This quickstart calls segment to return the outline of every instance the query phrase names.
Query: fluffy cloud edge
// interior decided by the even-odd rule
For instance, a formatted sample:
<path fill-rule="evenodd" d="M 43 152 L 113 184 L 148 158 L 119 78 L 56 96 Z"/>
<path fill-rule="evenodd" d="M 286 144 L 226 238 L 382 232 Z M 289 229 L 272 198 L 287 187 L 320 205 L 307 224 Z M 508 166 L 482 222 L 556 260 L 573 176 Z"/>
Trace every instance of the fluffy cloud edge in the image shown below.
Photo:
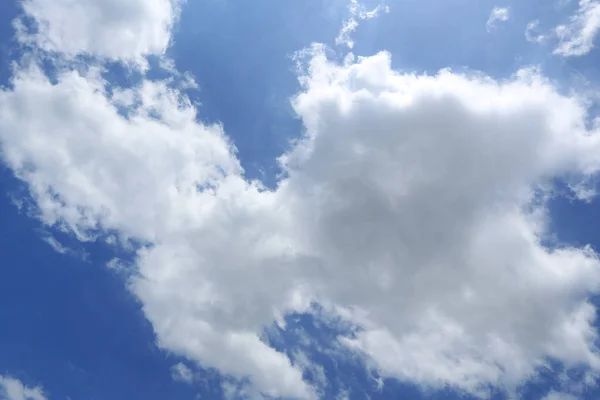
<path fill-rule="evenodd" d="M 553 52 L 556 55 L 567 57 L 574 57 L 583 56 L 589 53 L 594 47 L 594 42 L 600 30 L 600 3 L 596 0 L 579 0 L 578 8 L 575 14 L 571 18 L 569 23 L 561 25 L 555 28 L 555 32 L 560 42 Z"/>
<path fill-rule="evenodd" d="M 13 377 L 0 375 L 0 398 L 4 400 L 48 400 L 41 387 L 30 387 L 25 385 L 19 380 Z"/>
<path fill-rule="evenodd" d="M 132 0 L 128 1 L 108 0 L 99 2 L 92 0 L 55 1 L 49 0 L 22 0 L 21 5 L 24 15 L 14 21 L 18 40 L 25 45 L 52 53 L 54 57 L 73 58 L 80 56 L 90 56 L 108 60 L 124 62 L 131 66 L 147 68 L 146 55 L 163 55 L 171 42 L 173 25 L 177 22 L 182 5 L 182 0 Z"/>

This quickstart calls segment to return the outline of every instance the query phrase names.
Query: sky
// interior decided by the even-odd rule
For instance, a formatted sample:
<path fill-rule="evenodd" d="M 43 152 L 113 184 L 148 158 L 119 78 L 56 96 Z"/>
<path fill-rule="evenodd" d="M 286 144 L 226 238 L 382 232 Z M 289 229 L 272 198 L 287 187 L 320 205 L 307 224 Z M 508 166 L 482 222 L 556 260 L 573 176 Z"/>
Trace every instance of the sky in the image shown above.
<path fill-rule="evenodd" d="M 598 187 L 600 172 L 599 64 L 600 0 L 284 0 L 3 0 L 0 11 L 0 400 L 240 399 L 498 399 L 567 400 L 600 398 L 600 244 Z"/>

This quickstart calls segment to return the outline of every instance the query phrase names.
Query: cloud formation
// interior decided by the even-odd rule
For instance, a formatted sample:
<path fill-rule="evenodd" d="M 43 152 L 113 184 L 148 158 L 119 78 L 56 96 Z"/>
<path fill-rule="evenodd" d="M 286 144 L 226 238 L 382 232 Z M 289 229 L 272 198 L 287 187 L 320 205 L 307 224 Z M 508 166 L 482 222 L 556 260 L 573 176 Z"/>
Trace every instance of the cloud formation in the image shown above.
<path fill-rule="evenodd" d="M 27 387 L 20 381 L 14 378 L 0 375 L 0 399 L 7 400 L 47 400 L 41 388 L 38 387 L 34 388 Z"/>
<path fill-rule="evenodd" d="M 555 32 L 559 39 L 559 43 L 554 52 L 554 54 L 567 57 L 572 56 L 582 56 L 588 54 L 594 47 L 594 41 L 600 29 L 600 3 L 596 0 L 579 0 L 578 10 L 571 18 L 568 24 L 559 25 L 555 28 Z"/>
<path fill-rule="evenodd" d="M 552 181 L 559 177 L 582 183 L 600 169 L 599 133 L 587 129 L 585 102 L 576 96 L 562 94 L 536 70 L 522 70 L 506 81 L 443 70 L 434 75 L 417 75 L 391 69 L 391 55 L 385 52 L 340 64 L 326 57 L 323 45 L 306 50 L 299 78 L 301 89 L 291 100 L 306 132 L 279 160 L 285 174 L 274 190 L 246 179 L 231 143 L 220 126 L 201 124 L 191 100 L 165 82 L 145 79 L 139 85 L 125 89 L 113 86 L 102 77 L 97 67 L 60 69 L 52 81 L 32 57 L 15 68 L 11 89 L 0 90 L 0 144 L 4 161 L 29 187 L 42 221 L 71 231 L 85 241 L 109 231 L 147 244 L 136 253 L 136 273 L 127 284 L 139 299 L 162 348 L 239 378 L 249 378 L 261 393 L 312 399 L 320 394 L 301 377 L 309 362 L 294 362 L 259 339 L 263 328 L 289 312 L 307 312 L 313 302 L 358 328 L 353 334 L 338 339 L 347 351 L 356 351 L 384 375 L 432 386 L 451 385 L 485 397 L 488 384 L 514 389 L 552 357 L 569 367 L 582 364 L 597 370 L 600 364 L 596 350 L 595 309 L 587 298 L 600 284 L 600 261 L 590 248 L 544 248 L 548 217 L 543 199 L 552 194 Z M 116 54 L 102 45 L 66 44 L 71 35 L 65 33 L 62 45 L 46 48 L 60 25 L 44 13 L 44 2 L 27 1 L 31 16 L 49 24 L 36 40 L 42 51 L 87 52 L 100 57 L 131 59 L 144 55 L 149 43 L 144 34 Z M 164 19 L 145 19 L 143 32 L 163 32 Z M 136 14 L 126 25 L 138 26 L 141 17 Z M 78 29 L 62 22 L 67 33 Z"/>
<path fill-rule="evenodd" d="M 174 380 L 190 384 L 192 383 L 194 378 L 193 373 L 186 365 L 180 362 L 174 365 L 171 369 L 171 375 Z"/>
<path fill-rule="evenodd" d="M 354 40 L 352 39 L 352 35 L 356 30 L 360 24 L 360 21 L 375 18 L 382 12 L 389 12 L 389 7 L 383 3 L 378 4 L 375 8 L 369 10 L 357 0 L 351 0 L 348 8 L 351 16 L 343 24 L 343 26 L 335 40 L 336 46 L 344 45 L 351 50 L 354 46 Z"/>
<path fill-rule="evenodd" d="M 162 54 L 166 49 L 171 38 L 171 30 L 179 12 L 180 0 L 105 0 L 101 1 L 89 0 L 22 0 L 22 7 L 29 20 L 21 20 L 16 23 L 19 28 L 19 37 L 22 42 L 32 44 L 46 51 L 61 53 L 66 56 L 74 56 L 84 54 L 93 55 L 113 60 L 143 61 L 143 56 L 153 54 Z"/>
<path fill-rule="evenodd" d="M 486 29 L 489 33 L 496 28 L 497 22 L 504 22 L 508 21 L 509 17 L 509 9 L 500 7 L 494 7 L 490 14 L 490 15 L 486 23 Z"/>
<path fill-rule="evenodd" d="M 525 37 L 528 42 L 538 44 L 542 43 L 547 39 L 546 35 L 539 32 L 539 20 L 535 20 L 529 22 L 526 26 L 525 33 Z"/>
<path fill-rule="evenodd" d="M 554 392 L 549 393 L 543 400 L 576 400 L 576 397 L 569 394 L 558 392 L 552 391 Z"/>
<path fill-rule="evenodd" d="M 511 81 L 500 83 L 487 78 L 461 76 L 444 70 L 435 76 L 413 76 L 392 71 L 388 54 L 382 53 L 347 67 L 336 66 L 320 55 L 312 60 L 305 91 L 296 98 L 295 105 L 305 124 L 308 137 L 286 157 L 286 165 L 293 165 L 287 185 L 303 195 L 297 199 L 298 213 L 318 260 L 310 286 L 323 289 L 316 296 L 321 302 L 344 308 L 364 329 L 344 343 L 369 355 L 380 369 L 392 376 L 432 385 L 449 383 L 474 392 L 483 381 L 513 387 L 543 362 L 543 356 L 553 356 L 575 366 L 579 361 L 596 367 L 599 363 L 594 351 L 593 307 L 586 302 L 587 294 L 597 288 L 599 267 L 596 255 L 590 249 L 546 249 L 539 244 L 544 234 L 544 207 L 529 208 L 536 199 L 536 194 L 552 176 L 596 171 L 598 138 L 584 131 L 584 110 L 575 98 L 564 97 L 534 71 L 520 71 Z"/>

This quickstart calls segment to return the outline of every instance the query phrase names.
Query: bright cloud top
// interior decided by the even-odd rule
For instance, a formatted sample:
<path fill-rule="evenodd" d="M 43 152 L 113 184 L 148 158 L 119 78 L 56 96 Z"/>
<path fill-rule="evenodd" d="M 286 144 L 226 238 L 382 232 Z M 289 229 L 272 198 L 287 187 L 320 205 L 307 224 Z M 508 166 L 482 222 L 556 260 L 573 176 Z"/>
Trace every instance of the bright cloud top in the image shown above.
<path fill-rule="evenodd" d="M 600 30 L 600 3 L 596 0 L 580 0 L 578 10 L 568 24 L 558 26 L 555 30 L 559 40 L 559 45 L 554 51 L 555 54 L 563 56 L 581 56 L 589 53 L 594 48 L 594 40 Z"/>
<path fill-rule="evenodd" d="M 139 61 L 144 55 L 164 53 L 169 43 L 173 24 L 176 20 L 180 4 L 179 0 L 105 0 L 101 1 L 91 0 L 23 0 L 22 5 L 26 15 L 36 22 L 31 30 L 25 28 L 23 24 L 19 23 L 21 41 L 35 44 L 44 50 L 61 53 L 70 56 L 85 54 L 116 60 Z"/>
<path fill-rule="evenodd" d="M 451 385 L 484 396 L 487 383 L 514 390 L 551 356 L 571 367 L 582 364 L 598 371 L 600 363 L 596 350 L 595 309 L 587 299 L 600 285 L 600 262 L 591 248 L 544 248 L 547 218 L 543 199 L 551 193 L 551 181 L 556 177 L 583 183 L 600 169 L 599 133 L 587 129 L 585 99 L 563 94 L 535 70 L 520 70 L 506 82 L 444 70 L 435 75 L 414 75 L 391 69 L 391 55 L 385 52 L 340 64 L 326 57 L 323 46 L 316 45 L 305 52 L 300 89 L 291 102 L 306 132 L 279 161 L 287 174 L 272 191 L 245 179 L 234 149 L 220 126 L 200 124 L 192 102 L 165 82 L 146 80 L 132 89 L 111 88 L 93 66 L 84 71 L 63 69 L 52 82 L 33 59 L 14 70 L 13 87 L 0 92 L 0 141 L 4 162 L 28 185 L 45 224 L 62 226 L 87 240 L 106 230 L 153 245 L 137 251 L 137 274 L 129 281 L 156 333 L 161 347 L 234 377 L 249 377 L 258 390 L 271 395 L 314 399 L 320 392 L 302 379 L 303 371 L 311 362 L 292 362 L 259 339 L 264 326 L 292 311 L 308 311 L 312 301 L 360 328 L 353 336 L 339 338 L 342 345 L 361 354 L 385 375 L 433 386 Z M 138 57 L 148 45 L 143 34 L 118 58 Z M 145 31 L 161 31 L 164 20 L 145 19 Z M 51 24 L 38 41 L 42 50 L 56 28 Z M 28 2 L 32 16 L 44 9 L 43 2 Z M 69 52 L 86 46 L 64 44 L 60 51 Z M 138 27 L 138 14 L 129 23 Z M 78 29 L 65 25 L 64 32 Z"/>

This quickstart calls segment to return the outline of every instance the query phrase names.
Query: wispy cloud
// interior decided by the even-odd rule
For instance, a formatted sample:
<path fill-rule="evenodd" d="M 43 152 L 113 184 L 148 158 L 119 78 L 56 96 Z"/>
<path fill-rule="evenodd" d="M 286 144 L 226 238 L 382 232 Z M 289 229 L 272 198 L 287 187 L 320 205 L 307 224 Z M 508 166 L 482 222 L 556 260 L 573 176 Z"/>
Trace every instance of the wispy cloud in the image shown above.
<path fill-rule="evenodd" d="M 383 3 L 378 4 L 375 8 L 369 10 L 363 4 L 359 3 L 359 0 L 351 0 L 349 7 L 351 17 L 343 23 L 343 26 L 335 40 L 336 45 L 344 45 L 351 49 L 354 47 L 354 42 L 351 36 L 360 24 L 360 21 L 377 17 L 382 12 L 389 12 L 389 7 Z"/>
<path fill-rule="evenodd" d="M 498 22 L 504 22 L 508 21 L 509 17 L 509 9 L 505 7 L 495 7 L 491 12 L 489 17 L 486 23 L 486 29 L 489 33 L 495 29 Z"/>
<path fill-rule="evenodd" d="M 546 40 L 547 36 L 539 32 L 539 20 L 535 20 L 529 22 L 526 26 L 525 33 L 525 37 L 528 42 L 533 43 L 540 44 Z"/>
<path fill-rule="evenodd" d="M 577 396 L 576 398 L 575 396 L 570 394 L 553 391 L 552 392 L 545 396 L 542 400 L 577 400 Z"/>
<path fill-rule="evenodd" d="M 176 364 L 171 367 L 171 373 L 172 379 L 189 384 L 193 382 L 193 372 L 189 367 L 184 364 L 180 362 Z"/>
<path fill-rule="evenodd" d="M 554 52 L 554 54 L 567 57 L 576 56 L 582 56 L 588 54 L 594 47 L 594 41 L 600 30 L 600 2 L 596 0 L 580 0 L 578 8 L 576 12 L 567 24 L 560 25 L 555 28 L 555 32 L 559 39 L 559 43 Z"/>
<path fill-rule="evenodd" d="M 47 235 L 42 238 L 45 242 L 51 246 L 55 251 L 61 254 L 65 254 L 69 252 L 69 249 L 63 245 L 54 237 L 50 235 Z"/>

